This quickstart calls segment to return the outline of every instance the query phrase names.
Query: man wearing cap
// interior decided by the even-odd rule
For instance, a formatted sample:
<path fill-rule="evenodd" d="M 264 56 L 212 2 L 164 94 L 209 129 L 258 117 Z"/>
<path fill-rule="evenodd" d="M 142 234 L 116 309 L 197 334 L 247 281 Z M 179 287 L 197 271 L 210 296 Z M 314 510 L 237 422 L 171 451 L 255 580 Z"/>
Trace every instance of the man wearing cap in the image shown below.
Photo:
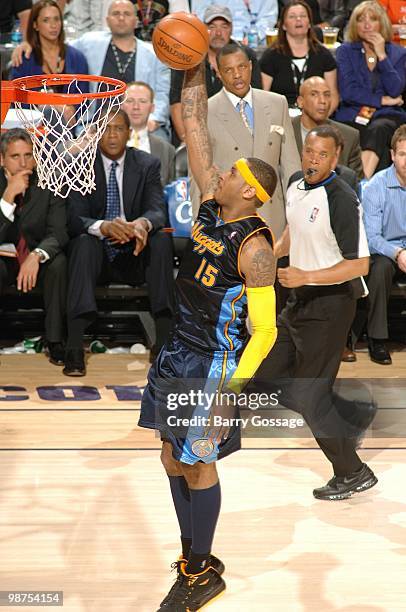
<path fill-rule="evenodd" d="M 217 53 L 227 44 L 234 41 L 231 37 L 233 26 L 232 14 L 229 8 L 225 6 L 215 5 L 209 5 L 205 12 L 203 18 L 204 23 L 208 25 L 209 39 L 209 48 L 206 60 L 206 89 L 209 98 L 221 90 L 222 84 L 218 71 L 217 60 Z M 184 128 L 181 113 L 181 92 L 184 75 L 184 71 L 172 70 L 171 75 L 170 104 L 170 109 L 172 121 L 177 135 L 180 141 L 184 141 Z M 248 47 L 246 47 L 250 59 L 252 64 L 251 87 L 262 89 L 261 73 L 258 62 L 254 51 Z"/>
<path fill-rule="evenodd" d="M 223 6 L 229 7 L 232 14 L 234 29 L 234 36 L 236 40 L 242 41 L 245 33 L 249 30 L 251 24 L 254 22 L 258 31 L 259 41 L 264 41 L 267 27 L 273 27 L 276 23 L 278 15 L 278 4 L 277 0 L 222 0 Z M 212 7 L 215 3 L 211 0 L 192 0 L 191 4 L 192 10 L 201 20 L 207 9 Z"/>

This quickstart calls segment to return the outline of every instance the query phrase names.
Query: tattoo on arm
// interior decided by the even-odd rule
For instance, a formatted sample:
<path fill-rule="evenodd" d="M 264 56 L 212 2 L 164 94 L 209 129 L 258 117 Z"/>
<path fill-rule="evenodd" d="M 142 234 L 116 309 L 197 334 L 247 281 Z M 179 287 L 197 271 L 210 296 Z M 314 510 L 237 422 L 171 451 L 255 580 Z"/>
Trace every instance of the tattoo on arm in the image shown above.
<path fill-rule="evenodd" d="M 212 167 L 210 171 L 210 177 L 207 183 L 205 193 L 207 195 L 214 195 L 214 194 L 218 187 L 219 183 L 220 175 L 218 170 L 214 167 Z"/>
<path fill-rule="evenodd" d="M 271 285 L 273 285 L 275 280 L 276 266 L 275 259 L 270 248 L 268 249 L 263 248 L 256 251 L 252 258 L 251 262 L 249 278 L 249 286 L 254 287 L 261 287 Z"/>
<path fill-rule="evenodd" d="M 254 237 L 248 241 L 243 250 L 242 257 L 243 270 L 246 280 L 247 287 L 261 287 L 273 285 L 275 281 L 276 271 L 276 260 L 271 248 L 265 240 L 263 235 L 258 237 Z"/>
<path fill-rule="evenodd" d="M 198 182 L 201 189 L 206 193 L 214 191 L 213 184 L 217 185 L 216 173 L 213 168 L 213 159 L 212 150 L 207 123 L 208 111 L 207 93 L 205 82 L 204 63 L 194 69 L 185 72 L 184 82 L 182 92 L 182 115 L 185 131 L 185 139 L 187 146 L 189 159 L 193 174 Z"/>

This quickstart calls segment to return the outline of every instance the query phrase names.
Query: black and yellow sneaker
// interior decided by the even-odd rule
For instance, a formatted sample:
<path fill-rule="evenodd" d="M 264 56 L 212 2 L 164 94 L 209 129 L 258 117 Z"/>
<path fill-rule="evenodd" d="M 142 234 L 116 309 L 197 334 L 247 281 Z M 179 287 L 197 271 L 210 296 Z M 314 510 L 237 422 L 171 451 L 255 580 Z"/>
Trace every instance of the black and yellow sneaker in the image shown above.
<path fill-rule="evenodd" d="M 167 597 L 161 605 L 158 612 L 195 612 L 201 609 L 205 605 L 216 598 L 225 590 L 226 586 L 224 581 L 215 569 L 211 565 L 202 572 L 195 575 L 189 575 L 185 573 L 186 561 L 182 560 L 177 562 L 179 565 L 179 573 L 176 581 Z"/>
<path fill-rule="evenodd" d="M 328 500 L 333 501 L 346 499 L 350 497 L 355 493 L 361 492 L 371 488 L 378 482 L 378 480 L 370 468 L 364 463 L 359 470 L 345 477 L 334 476 L 324 487 L 314 489 L 313 494 L 315 498 L 322 500 Z"/>
<path fill-rule="evenodd" d="M 179 585 L 183 580 L 184 575 L 181 571 L 181 564 L 186 564 L 188 561 L 179 556 L 179 559 L 171 565 L 172 570 L 177 570 L 177 577 L 169 592 L 160 605 L 160 610 L 170 610 L 167 606 L 170 602 L 175 592 Z M 211 555 L 210 560 L 210 566 L 220 575 L 224 574 L 225 568 L 224 563 L 219 559 L 213 555 Z"/>

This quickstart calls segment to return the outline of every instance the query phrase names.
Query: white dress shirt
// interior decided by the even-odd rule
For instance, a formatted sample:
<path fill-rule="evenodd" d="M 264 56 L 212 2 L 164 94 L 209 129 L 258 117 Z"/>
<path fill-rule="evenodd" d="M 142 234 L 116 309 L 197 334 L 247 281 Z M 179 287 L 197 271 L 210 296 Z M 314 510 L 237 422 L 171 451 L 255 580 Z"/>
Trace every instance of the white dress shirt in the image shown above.
<path fill-rule="evenodd" d="M 102 160 L 106 178 L 106 184 L 108 184 L 112 162 L 117 161 L 116 172 L 116 178 L 119 190 L 120 206 L 120 218 L 126 221 L 123 199 L 123 185 L 124 163 L 126 152 L 119 159 L 115 160 L 108 158 L 101 153 Z M 88 227 L 88 233 L 102 239 L 106 238 L 101 232 L 100 227 L 105 220 L 99 220 Z M 150 232 L 153 228 L 151 221 L 143 216 L 139 219 L 143 219 L 147 222 L 148 232 Z"/>
<path fill-rule="evenodd" d="M 120 219 L 126 220 L 124 211 L 123 198 L 123 176 L 124 168 L 125 152 L 119 159 L 115 160 L 110 159 L 105 156 L 101 153 L 102 160 L 106 178 L 106 184 L 108 184 L 110 173 L 111 166 L 114 160 L 117 162 L 116 173 L 116 177 L 118 186 L 120 202 Z M 100 227 L 105 220 L 99 220 L 89 226 L 88 231 L 89 234 L 96 236 L 101 239 L 104 239 L 104 237 L 100 230 Z"/>
<path fill-rule="evenodd" d="M 135 138 L 135 130 L 132 129 L 130 138 L 126 145 L 129 147 L 138 148 L 138 149 L 151 154 L 150 142 L 147 128 L 145 128 L 137 132 L 136 133 L 137 138 Z"/>
<path fill-rule="evenodd" d="M 237 96 L 229 91 L 224 87 L 224 91 L 238 113 L 240 113 L 239 106 L 243 99 L 246 103 L 245 110 L 244 112 L 247 118 L 248 123 L 253 134 L 254 122 L 254 114 L 253 103 L 252 88 L 250 87 L 246 95 L 242 98 Z"/>
<path fill-rule="evenodd" d="M 240 102 L 242 99 L 246 101 L 252 110 L 253 109 L 252 94 L 252 88 L 250 87 L 246 95 L 242 98 L 236 95 L 224 88 L 223 89 L 225 93 L 230 100 L 234 107 L 235 108 L 237 108 L 237 106 Z"/>

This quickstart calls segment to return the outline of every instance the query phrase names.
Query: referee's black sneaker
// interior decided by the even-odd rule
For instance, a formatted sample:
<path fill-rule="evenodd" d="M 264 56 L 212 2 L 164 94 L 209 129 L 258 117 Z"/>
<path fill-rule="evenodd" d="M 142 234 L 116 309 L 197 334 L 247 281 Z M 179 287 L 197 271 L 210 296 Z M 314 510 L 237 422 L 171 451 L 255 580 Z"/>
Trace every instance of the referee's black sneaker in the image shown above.
<path fill-rule="evenodd" d="M 343 477 L 334 476 L 325 486 L 313 490 L 314 497 L 321 500 L 341 500 L 349 498 L 355 493 L 361 492 L 371 488 L 378 482 L 377 478 L 369 467 L 364 463 L 359 470 L 347 476 Z"/>
<path fill-rule="evenodd" d="M 180 561 L 179 573 L 171 594 L 170 600 L 168 600 L 160 606 L 158 612 L 195 612 L 199 610 L 208 603 L 218 597 L 226 588 L 225 582 L 213 567 L 209 566 L 205 571 L 195 575 L 189 575 L 185 573 L 186 562 Z"/>
<path fill-rule="evenodd" d="M 178 587 L 183 581 L 184 574 L 181 571 L 181 564 L 186 564 L 187 560 L 180 557 L 176 562 L 172 563 L 171 568 L 177 570 L 177 577 L 169 592 L 160 605 L 160 610 L 168 610 L 171 609 L 167 607 L 170 603 Z M 210 566 L 220 575 L 224 573 L 225 569 L 224 563 L 219 559 L 213 555 L 211 555 L 210 560 Z"/>

